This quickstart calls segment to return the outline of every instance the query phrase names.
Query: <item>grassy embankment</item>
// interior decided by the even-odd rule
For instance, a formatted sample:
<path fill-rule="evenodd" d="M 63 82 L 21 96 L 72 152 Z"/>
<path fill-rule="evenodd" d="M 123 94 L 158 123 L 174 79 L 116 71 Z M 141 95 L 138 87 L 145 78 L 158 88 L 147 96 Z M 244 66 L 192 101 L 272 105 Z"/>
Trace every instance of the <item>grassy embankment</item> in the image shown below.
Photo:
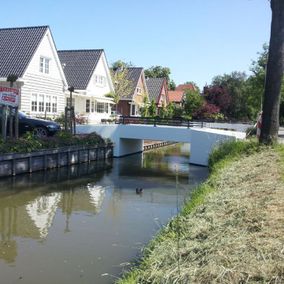
<path fill-rule="evenodd" d="M 129 272 L 125 274 L 124 278 L 118 281 L 119 284 L 146 283 L 273 283 L 284 283 L 284 147 L 278 146 L 274 148 L 261 147 L 255 142 L 236 142 L 225 145 L 211 155 L 210 162 L 211 173 L 209 179 L 195 190 L 190 200 L 184 207 L 180 215 L 173 219 L 144 250 L 144 256 L 139 265 Z"/>

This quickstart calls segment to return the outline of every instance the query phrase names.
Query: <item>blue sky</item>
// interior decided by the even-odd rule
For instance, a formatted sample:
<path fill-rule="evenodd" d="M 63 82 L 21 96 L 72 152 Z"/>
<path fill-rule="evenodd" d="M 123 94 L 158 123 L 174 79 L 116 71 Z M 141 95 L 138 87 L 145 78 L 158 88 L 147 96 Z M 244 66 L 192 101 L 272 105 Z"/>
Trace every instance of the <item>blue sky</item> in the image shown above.
<path fill-rule="evenodd" d="M 128 0 L 83 0 L 79 1 L 65 0 L 16 0 L 12 1 L 2 1 L 1 8 L 0 27 L 34 26 L 39 25 L 49 25 L 58 49 L 91 49 L 104 48 L 110 64 L 119 59 L 147 68 L 157 64 L 171 68 L 171 76 L 177 84 L 187 81 L 194 81 L 202 88 L 206 83 L 210 84 L 213 77 L 234 71 L 245 71 L 249 74 L 249 67 L 252 60 L 257 58 L 257 52 L 261 51 L 263 43 L 269 42 L 270 31 L 271 13 L 268 0 Z"/>

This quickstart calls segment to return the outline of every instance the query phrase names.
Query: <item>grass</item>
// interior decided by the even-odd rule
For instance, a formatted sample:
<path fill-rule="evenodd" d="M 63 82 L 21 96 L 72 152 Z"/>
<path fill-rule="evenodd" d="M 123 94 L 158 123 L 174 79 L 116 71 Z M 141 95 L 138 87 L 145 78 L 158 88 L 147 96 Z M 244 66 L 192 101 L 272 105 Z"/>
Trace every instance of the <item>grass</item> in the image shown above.
<path fill-rule="evenodd" d="M 137 283 L 273 283 L 284 283 L 284 159 L 284 147 L 278 146 L 276 148 L 260 147 L 255 141 L 224 144 L 219 150 L 214 151 L 211 157 L 211 174 L 209 179 L 195 190 L 190 200 L 184 207 L 180 215 L 172 220 L 144 250 L 144 256 L 139 266 L 126 274 L 118 283 L 122 284 Z"/>

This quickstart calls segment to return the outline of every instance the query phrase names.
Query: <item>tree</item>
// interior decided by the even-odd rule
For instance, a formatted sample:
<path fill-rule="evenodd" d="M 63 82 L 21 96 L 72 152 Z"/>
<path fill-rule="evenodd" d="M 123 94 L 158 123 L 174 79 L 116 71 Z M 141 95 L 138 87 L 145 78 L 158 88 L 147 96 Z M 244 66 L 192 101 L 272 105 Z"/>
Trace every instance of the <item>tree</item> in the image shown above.
<path fill-rule="evenodd" d="M 208 86 L 204 87 L 204 91 L 203 92 L 204 97 L 208 103 L 213 105 L 217 106 L 224 115 L 228 115 L 228 111 L 231 101 L 231 97 L 230 97 L 226 88 L 218 85 L 211 85 L 213 86 Z"/>
<path fill-rule="evenodd" d="M 268 45 L 264 43 L 262 52 L 258 52 L 258 56 L 257 60 L 253 60 L 250 69 L 253 74 L 247 78 L 246 84 L 246 88 L 247 98 L 246 102 L 248 109 L 249 114 L 251 119 L 255 119 L 262 108 L 264 91 L 265 82 L 265 78 L 266 68 L 268 56 Z"/>
<path fill-rule="evenodd" d="M 170 79 L 170 72 L 171 74 L 170 68 L 166 67 L 158 66 L 152 66 L 144 71 L 146 77 L 153 78 L 166 78 L 168 82 Z"/>
<path fill-rule="evenodd" d="M 172 80 L 171 79 L 168 83 L 168 89 L 171 90 L 175 90 L 176 89 L 176 85 L 174 81 Z"/>
<path fill-rule="evenodd" d="M 157 112 L 157 108 L 156 104 L 154 100 L 152 100 L 150 105 L 148 109 L 149 116 L 153 116 L 152 117 L 156 116 Z"/>
<path fill-rule="evenodd" d="M 148 98 L 149 97 L 145 96 L 143 98 L 143 105 L 140 109 L 140 113 L 142 117 L 148 117 L 149 115 L 149 103 Z"/>
<path fill-rule="evenodd" d="M 247 101 L 246 83 L 247 75 L 243 72 L 234 71 L 230 74 L 225 74 L 221 76 L 220 75 L 213 78 L 212 85 L 214 86 L 218 86 L 222 88 L 226 91 L 230 98 L 230 102 L 226 111 L 227 116 L 231 118 L 238 119 L 246 119 L 249 117 L 248 110 L 248 106 L 246 102 L 244 105 L 244 101 Z M 224 108 L 220 104 L 215 104 L 221 107 L 222 112 L 224 112 Z"/>
<path fill-rule="evenodd" d="M 260 143 L 271 144 L 275 141 L 277 141 L 278 136 L 279 124 L 279 117 L 280 95 L 281 86 L 283 74 L 284 66 L 284 0 L 270 0 L 270 4 L 272 12 L 271 34 L 270 35 L 269 52 L 268 61 L 266 71 L 266 77 L 263 109 L 262 126 L 260 138 Z"/>
<path fill-rule="evenodd" d="M 120 100 L 120 99 L 129 95 L 133 88 L 133 83 L 128 78 L 128 74 L 127 65 L 128 64 L 121 61 L 116 61 L 115 64 L 114 62 L 110 71 L 113 83 L 114 83 L 114 92 L 111 92 L 105 96 L 113 99 L 115 104 L 116 104 L 116 110 L 117 112 L 117 107 Z"/>
<path fill-rule="evenodd" d="M 170 90 L 175 90 L 176 85 L 174 81 L 171 78 L 170 80 L 170 75 L 171 73 L 170 68 L 166 67 L 158 66 L 152 66 L 144 71 L 145 76 L 151 78 L 166 78 L 167 82 L 168 82 L 168 86 Z"/>
<path fill-rule="evenodd" d="M 195 117 L 195 115 L 199 110 L 202 106 L 204 101 L 203 97 L 200 95 L 198 91 L 191 90 L 187 90 L 185 95 L 184 104 L 184 111 L 186 115 L 190 117 L 190 118 Z"/>

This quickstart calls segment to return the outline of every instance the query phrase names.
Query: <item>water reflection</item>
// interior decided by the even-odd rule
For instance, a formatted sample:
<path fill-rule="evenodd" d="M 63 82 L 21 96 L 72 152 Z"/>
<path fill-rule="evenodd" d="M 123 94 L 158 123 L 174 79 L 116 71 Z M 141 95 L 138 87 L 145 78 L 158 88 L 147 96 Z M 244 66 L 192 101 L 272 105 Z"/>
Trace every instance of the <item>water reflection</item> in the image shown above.
<path fill-rule="evenodd" d="M 0 180 L 0 272 L 3 283 L 13 283 L 20 278 L 22 283 L 37 283 L 37 277 L 41 277 L 41 283 L 81 283 L 84 277 L 83 283 L 112 283 L 114 279 L 100 275 L 118 275 L 121 271 L 121 263 L 130 262 L 139 252 L 141 248 L 170 217 L 176 214 L 177 198 L 180 206 L 183 203 L 190 189 L 207 177 L 207 169 L 200 167 L 188 166 L 188 153 L 183 149 L 189 149 L 183 145 L 161 149 L 141 155 L 136 155 L 99 164 L 84 164 L 41 173 L 37 173 Z M 136 193 L 136 187 L 143 188 L 141 195 Z"/>
<path fill-rule="evenodd" d="M 38 197 L 34 200 L 28 204 L 26 206 L 26 210 L 31 219 L 36 227 L 38 228 L 40 236 L 40 238 L 46 238 L 49 229 L 51 225 L 57 209 L 57 206 L 61 198 L 61 194 L 59 193 L 51 193 L 50 195 Z"/>

